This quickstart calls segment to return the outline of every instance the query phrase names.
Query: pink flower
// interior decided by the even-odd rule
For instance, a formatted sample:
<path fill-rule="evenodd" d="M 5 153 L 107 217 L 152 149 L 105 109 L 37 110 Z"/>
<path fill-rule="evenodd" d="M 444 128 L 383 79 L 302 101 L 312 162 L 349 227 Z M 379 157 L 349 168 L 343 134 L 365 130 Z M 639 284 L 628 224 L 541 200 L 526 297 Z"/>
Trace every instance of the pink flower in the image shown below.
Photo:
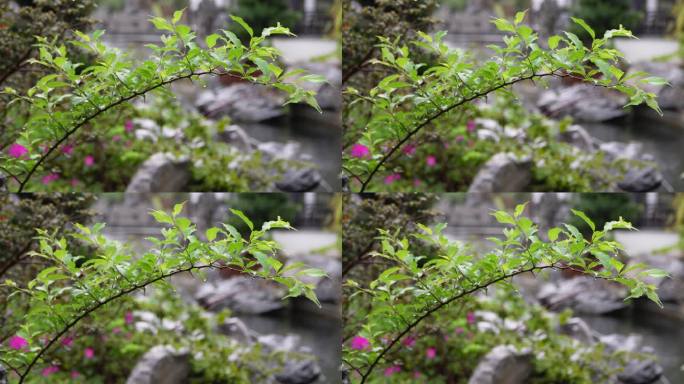
<path fill-rule="evenodd" d="M 437 164 L 437 160 L 435 156 L 431 155 L 429 155 L 426 160 L 427 165 L 428 167 L 432 167 L 436 165 Z"/>
<path fill-rule="evenodd" d="M 427 359 L 434 359 L 436 356 L 436 348 L 432 347 L 429 347 L 426 351 L 426 355 Z"/>
<path fill-rule="evenodd" d="M 396 373 L 397 373 L 401 371 L 401 366 L 397 365 L 393 365 L 385 369 L 384 374 L 384 376 L 389 377 Z"/>
<path fill-rule="evenodd" d="M 121 333 L 121 328 L 117 327 L 116 327 L 112 329 L 112 334 L 117 334 Z"/>
<path fill-rule="evenodd" d="M 470 133 L 474 132 L 476 128 L 476 124 L 474 120 L 469 120 L 466 125 L 468 133 Z"/>
<path fill-rule="evenodd" d="M 9 347 L 16 350 L 20 350 L 25 347 L 29 345 L 28 344 L 27 340 L 19 336 L 14 335 L 16 336 L 12 336 L 9 340 Z"/>
<path fill-rule="evenodd" d="M 422 375 L 421 372 L 417 371 L 415 371 L 413 376 L 415 379 L 419 379 Z"/>
<path fill-rule="evenodd" d="M 9 146 L 8 152 L 9 156 L 16 158 L 21 158 L 23 155 L 28 154 L 28 149 L 20 144 L 14 143 Z"/>
<path fill-rule="evenodd" d="M 462 334 L 463 332 L 464 334 L 464 329 L 460 327 L 459 327 L 457 328 L 456 328 L 454 332 L 458 335 Z"/>
<path fill-rule="evenodd" d="M 397 173 L 393 173 L 385 177 L 384 182 L 385 184 L 389 185 L 401 179 L 401 175 Z"/>
<path fill-rule="evenodd" d="M 71 186 L 75 187 L 79 185 L 80 183 L 80 181 L 78 179 L 74 178 L 73 177 L 70 181 Z"/>
<path fill-rule="evenodd" d="M 117 142 L 121 140 L 121 136 L 117 135 L 115 135 L 112 137 L 112 141 L 115 142 Z"/>
<path fill-rule="evenodd" d="M 57 173 L 51 173 L 47 175 L 45 175 L 42 179 L 42 183 L 45 185 L 47 185 L 59 179 L 59 174 Z"/>
<path fill-rule="evenodd" d="M 129 325 L 133 323 L 134 319 L 132 312 L 128 311 L 125 315 L 125 323 Z"/>
<path fill-rule="evenodd" d="M 93 156 L 91 155 L 87 155 L 84 159 L 84 163 L 86 167 L 89 167 L 94 165 L 95 164 L 95 160 Z"/>
<path fill-rule="evenodd" d="M 463 142 L 466 139 L 461 135 L 460 135 L 456 137 L 456 142 L 459 143 Z"/>
<path fill-rule="evenodd" d="M 364 349 L 370 348 L 370 344 L 369 340 L 363 337 L 359 336 L 355 336 L 351 341 L 351 348 L 357 350 L 366 350 Z"/>
<path fill-rule="evenodd" d="M 403 147 L 402 152 L 407 155 L 410 156 L 414 154 L 416 150 L 416 146 L 411 144 L 408 144 Z"/>
<path fill-rule="evenodd" d="M 55 365 L 51 365 L 43 369 L 41 374 L 43 375 L 41 376 L 47 377 L 59 371 L 59 366 Z"/>
<path fill-rule="evenodd" d="M 364 158 L 370 156 L 370 152 L 369 148 L 361 144 L 354 144 L 352 147 L 350 152 L 352 157 L 360 158 Z"/>
<path fill-rule="evenodd" d="M 67 154 L 65 155 L 70 155 L 73 153 L 74 147 L 73 145 L 67 144 L 62 147 L 62 153 Z"/>
<path fill-rule="evenodd" d="M 475 323 L 476 319 L 474 313 L 472 312 L 468 312 L 467 315 L 466 320 L 467 318 L 467 323 L 471 325 Z"/>
<path fill-rule="evenodd" d="M 415 338 L 411 336 L 407 336 L 402 342 L 403 345 L 410 348 L 411 346 L 412 348 L 415 344 L 416 340 Z"/>
<path fill-rule="evenodd" d="M 124 125 L 125 129 L 126 132 L 129 133 L 133 131 L 134 127 L 133 123 L 131 120 L 127 120 Z"/>
<path fill-rule="evenodd" d="M 77 379 L 80 375 L 81 374 L 77 371 L 73 370 L 70 375 L 72 379 Z"/>
<path fill-rule="evenodd" d="M 65 337 L 62 341 L 62 345 L 67 347 L 71 347 L 73 343 L 74 339 L 71 337 Z"/>
<path fill-rule="evenodd" d="M 422 183 L 422 181 L 421 180 L 416 178 L 413 183 L 414 185 L 414 187 L 419 187 Z"/>
<path fill-rule="evenodd" d="M 87 347 L 84 351 L 84 355 L 86 359 L 90 359 L 94 358 L 95 353 L 93 348 L 89 347 Z"/>

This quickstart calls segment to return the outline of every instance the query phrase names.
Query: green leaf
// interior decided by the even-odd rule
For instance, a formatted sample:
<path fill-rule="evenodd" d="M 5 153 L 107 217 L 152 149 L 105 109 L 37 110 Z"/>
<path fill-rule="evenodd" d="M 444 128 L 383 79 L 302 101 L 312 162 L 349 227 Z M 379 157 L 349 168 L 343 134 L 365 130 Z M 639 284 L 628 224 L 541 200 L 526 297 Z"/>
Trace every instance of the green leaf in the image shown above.
<path fill-rule="evenodd" d="M 173 15 L 172 22 L 174 24 L 178 23 L 181 19 L 183 15 L 185 8 L 183 8 L 183 9 L 175 11 Z"/>
<path fill-rule="evenodd" d="M 250 230 L 254 230 L 254 226 L 251 220 L 244 215 L 244 213 L 239 210 L 233 209 L 231 207 L 230 211 L 237 216 L 248 226 Z"/>
<path fill-rule="evenodd" d="M 206 230 L 206 237 L 209 242 L 210 240 L 210 242 L 215 240 L 219 231 L 219 229 L 215 227 L 213 227 Z"/>
<path fill-rule="evenodd" d="M 151 214 L 157 222 L 162 223 L 173 224 L 173 221 L 171 217 L 165 212 L 157 210 L 153 210 L 152 212 L 151 210 Z"/>
<path fill-rule="evenodd" d="M 509 32 L 516 32 L 515 28 L 508 20 L 500 18 L 493 20 L 494 25 L 495 23 L 496 28 L 500 30 L 500 31 Z"/>
<path fill-rule="evenodd" d="M 642 82 L 647 83 L 653 85 L 670 85 L 667 80 L 661 77 L 657 77 L 653 76 L 652 77 L 648 77 L 641 80 Z"/>
<path fill-rule="evenodd" d="M 592 230 L 593 231 L 595 230 L 595 226 L 594 222 L 590 219 L 582 212 L 577 210 L 571 209 L 572 213 L 580 218 L 586 223 L 587 223 Z"/>
<path fill-rule="evenodd" d="M 179 215 L 182 211 L 184 207 L 185 203 L 186 202 L 180 202 L 182 203 L 175 204 L 173 210 L 173 215 L 174 217 Z"/>
<path fill-rule="evenodd" d="M 658 278 L 670 277 L 669 276 L 669 275 L 666 271 L 659 269 L 654 269 L 649 269 L 642 272 L 651 277 Z"/>
<path fill-rule="evenodd" d="M 572 17 L 571 18 L 575 23 L 579 25 L 588 32 L 592 39 L 595 39 L 595 31 L 583 20 L 578 18 Z"/>
<path fill-rule="evenodd" d="M 514 214 L 515 218 L 520 217 L 520 216 L 524 211 L 526 207 L 527 203 L 523 203 L 516 206 Z"/>
<path fill-rule="evenodd" d="M 515 21 L 514 21 L 516 25 L 520 24 L 524 19 L 526 15 L 527 11 L 526 9 L 525 11 L 517 12 L 515 17 Z"/>
<path fill-rule="evenodd" d="M 206 45 L 207 43 L 208 48 L 213 48 L 216 44 L 217 41 L 220 36 L 217 34 L 210 34 L 212 35 L 208 35 L 205 39 Z"/>
<path fill-rule="evenodd" d="M 515 221 L 513 217 L 507 212 L 503 211 L 496 211 L 492 214 L 499 223 L 515 225 Z"/>
<path fill-rule="evenodd" d="M 231 15 L 231 19 L 236 22 L 248 33 L 250 37 L 253 37 L 254 33 L 252 28 L 240 17 L 239 16 Z"/>
<path fill-rule="evenodd" d="M 303 275 L 313 277 L 326 277 L 328 276 L 326 272 L 320 269 L 312 268 L 307 268 L 309 269 L 304 269 L 298 272 L 297 271 L 297 275 Z"/>
<path fill-rule="evenodd" d="M 561 231 L 561 229 L 557 227 L 555 227 L 548 230 L 548 236 L 549 240 L 553 242 L 556 241 Z"/>
<path fill-rule="evenodd" d="M 164 30 L 173 31 L 173 26 L 166 20 L 160 17 L 154 17 L 150 19 L 150 20 L 158 30 Z"/>
<path fill-rule="evenodd" d="M 561 40 L 561 37 L 557 35 L 552 35 L 554 36 L 549 37 L 548 42 L 549 48 L 552 49 L 556 49 L 558 45 Z"/>

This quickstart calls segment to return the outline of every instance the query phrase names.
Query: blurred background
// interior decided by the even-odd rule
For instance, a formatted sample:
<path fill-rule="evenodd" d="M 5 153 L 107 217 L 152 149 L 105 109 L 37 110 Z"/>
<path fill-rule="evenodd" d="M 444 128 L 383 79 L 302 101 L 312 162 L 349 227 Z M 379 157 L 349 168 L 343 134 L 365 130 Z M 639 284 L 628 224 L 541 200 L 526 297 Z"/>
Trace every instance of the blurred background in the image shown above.
<path fill-rule="evenodd" d="M 638 231 L 618 230 L 613 237 L 624 245 L 623 261 L 627 264 L 642 262 L 667 271 L 672 277 L 650 281 L 659 287 L 659 294 L 664 304 L 663 310 L 644 298 L 631 303 L 625 302 L 626 292 L 611 284 L 601 284 L 591 278 L 570 273 L 553 273 L 546 275 L 526 275 L 513 280 L 528 303 L 540 304 L 553 312 L 559 313 L 568 309 L 579 319 L 589 338 L 605 345 L 608 349 L 615 344 L 636 351 L 652 352 L 656 355 L 667 379 L 672 383 L 684 382 L 684 306 L 684 194 L 610 194 L 516 193 L 489 195 L 463 194 L 444 194 L 423 205 L 421 211 L 435 214 L 429 221 L 449 223 L 445 232 L 451 238 L 468 242 L 481 252 L 497 246 L 488 237 L 501 237 L 503 225 L 497 222 L 491 214 L 494 209 L 512 210 L 517 204 L 529 202 L 525 213 L 540 226 L 540 232 L 545 233 L 550 228 L 567 222 L 575 225 L 581 230 L 588 229 L 582 221 L 570 213 L 570 209 L 582 210 L 601 228 L 605 222 L 623 217 L 634 224 Z M 642 373 L 642 381 L 627 381 L 645 383 L 657 382 Z"/>

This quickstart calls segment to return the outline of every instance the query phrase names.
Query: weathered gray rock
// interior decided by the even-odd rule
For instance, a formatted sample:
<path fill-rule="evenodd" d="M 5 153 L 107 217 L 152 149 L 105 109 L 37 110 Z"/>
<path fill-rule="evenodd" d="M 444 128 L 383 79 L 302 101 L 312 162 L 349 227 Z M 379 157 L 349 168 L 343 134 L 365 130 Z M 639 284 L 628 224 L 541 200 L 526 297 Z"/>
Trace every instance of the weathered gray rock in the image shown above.
<path fill-rule="evenodd" d="M 321 370 L 315 359 L 311 358 L 310 359 L 300 360 L 287 360 L 281 372 L 277 373 L 275 376 L 276 381 L 283 384 L 309 384 L 314 382 L 321 376 Z"/>
<path fill-rule="evenodd" d="M 0 363 L 0 384 L 7 384 L 8 382 L 7 375 L 8 377 L 8 372 L 6 368 L 2 365 Z"/>
<path fill-rule="evenodd" d="M 341 370 L 342 380 L 342 384 L 350 384 L 349 373 L 349 371 L 343 366 L 339 369 Z"/>
<path fill-rule="evenodd" d="M 230 318 L 225 320 L 222 324 L 219 324 L 218 328 L 220 332 L 226 335 L 243 344 L 248 345 L 253 344 L 256 339 L 257 335 L 246 326 L 243 321 L 238 318 Z"/>
<path fill-rule="evenodd" d="M 289 141 L 285 143 L 273 142 L 264 142 L 258 144 L 257 149 L 265 155 L 268 159 L 289 160 L 296 160 L 301 152 L 301 145 L 298 143 L 293 141 Z"/>
<path fill-rule="evenodd" d="M 236 125 L 230 125 L 223 130 L 217 133 L 216 138 L 220 141 L 224 142 L 231 145 L 236 148 L 242 152 L 249 153 L 253 151 L 258 144 L 255 139 L 251 138 L 240 126 Z"/>
<path fill-rule="evenodd" d="M 663 177 L 662 175 L 655 166 L 646 166 L 642 168 L 632 168 L 628 170 L 624 177 L 624 179 L 618 182 L 618 187 L 624 191 L 638 193 L 655 191 L 660 187 L 663 181 Z"/>
<path fill-rule="evenodd" d="M 469 188 L 468 193 L 480 193 L 509 192 L 522 191 L 530 184 L 532 177 L 532 161 L 528 158 L 520 159 L 509 153 L 499 153 L 491 158 L 479 171 Z"/>
<path fill-rule="evenodd" d="M 576 121 L 593 122 L 600 122 L 607 121 L 626 116 L 628 111 L 622 107 L 628 102 L 626 96 L 610 90 L 582 83 L 559 89 L 551 90 L 544 92 L 540 97 L 537 104 L 541 111 L 551 117 L 557 117 L 572 116 Z"/>
<path fill-rule="evenodd" d="M 281 299 L 287 294 L 283 288 L 270 282 L 243 276 L 238 276 L 215 283 L 205 283 L 198 290 L 195 295 L 195 299 L 203 306 L 212 310 L 219 310 L 227 308 L 236 313 L 253 314 L 258 314 L 270 312 L 281 309 L 286 305 L 286 301 Z"/>
<path fill-rule="evenodd" d="M 305 168 L 301 169 L 292 169 L 285 172 L 280 181 L 276 182 L 276 186 L 280 191 L 287 192 L 307 192 L 315 190 L 322 181 L 322 177 L 318 170 L 313 168 Z"/>
<path fill-rule="evenodd" d="M 600 144 L 599 149 L 604 152 L 607 160 L 611 161 L 623 159 L 626 160 L 637 160 L 641 158 L 643 150 L 643 145 L 638 142 L 630 142 L 626 143 L 622 142 L 605 142 Z"/>
<path fill-rule="evenodd" d="M 532 362 L 533 354 L 529 351 L 518 351 L 514 346 L 508 345 L 502 345 L 494 348 L 481 360 L 468 382 L 470 384 L 522 384 L 526 383 L 533 369 Z"/>
<path fill-rule="evenodd" d="M 206 91 L 199 96 L 195 103 L 196 107 L 206 116 L 214 118 L 224 116 L 229 116 L 233 121 L 240 122 L 257 122 L 264 121 L 280 117 L 285 115 L 285 110 L 283 104 L 285 100 L 282 94 L 266 87 L 250 83 L 236 83 L 215 92 L 210 90 Z"/>
<path fill-rule="evenodd" d="M 640 361 L 634 360 L 629 362 L 622 372 L 618 374 L 618 378 L 622 384 L 652 384 L 659 380 L 663 374 L 663 368 L 653 360 L 646 360 Z"/>
<path fill-rule="evenodd" d="M 271 334 L 261 335 L 257 337 L 257 342 L 262 345 L 263 345 L 266 350 L 270 352 L 296 352 L 299 348 L 300 339 L 299 336 L 292 334 L 285 335 Z"/>
<path fill-rule="evenodd" d="M 607 335 L 603 335 L 599 336 L 599 342 L 605 345 L 608 352 L 639 352 L 642 348 L 643 339 L 640 335 L 634 334 L 625 335 L 619 334 L 611 334 Z"/>
<path fill-rule="evenodd" d="M 541 304 L 554 311 L 559 311 L 568 308 L 573 309 L 576 313 L 593 314 L 603 314 L 613 312 L 627 307 L 629 305 L 623 300 L 628 294 L 626 289 L 613 283 L 584 276 L 579 276 L 571 279 L 563 280 L 557 283 L 549 283 L 544 285 L 540 290 L 537 296 Z"/>
<path fill-rule="evenodd" d="M 656 165 L 651 155 L 643 153 L 643 144 L 636 142 L 623 143 L 621 142 L 607 142 L 600 144 L 599 148 L 605 155 L 606 160 L 611 162 L 620 160 L 629 161 L 629 168 L 621 181 L 619 181 L 617 186 L 621 189 L 628 192 L 647 192 L 655 190 L 659 188 L 663 181 L 663 177 Z"/>
<path fill-rule="evenodd" d="M 593 344 L 598 340 L 594 332 L 585 321 L 580 318 L 573 317 L 559 327 L 559 333 L 564 334 L 583 343 L 588 344 Z"/>
<path fill-rule="evenodd" d="M 186 158 L 177 158 L 173 155 L 168 153 L 158 153 L 153 155 L 142 164 L 133 177 L 126 190 L 126 193 L 141 193 L 174 192 L 185 191 L 190 178 L 190 160 Z"/>
<path fill-rule="evenodd" d="M 572 125 L 558 135 L 558 139 L 559 141 L 567 143 L 584 151 L 591 152 L 595 152 L 597 144 L 595 141 L 584 128 L 578 125 Z"/>
<path fill-rule="evenodd" d="M 317 283 L 315 291 L 316 295 L 320 302 L 337 303 L 342 302 L 342 286 L 340 278 L 325 278 Z"/>
<path fill-rule="evenodd" d="M 159 345 L 152 348 L 139 360 L 125 383 L 130 384 L 181 384 L 186 382 L 190 371 L 190 352 L 187 350 L 177 350 L 170 346 Z"/>

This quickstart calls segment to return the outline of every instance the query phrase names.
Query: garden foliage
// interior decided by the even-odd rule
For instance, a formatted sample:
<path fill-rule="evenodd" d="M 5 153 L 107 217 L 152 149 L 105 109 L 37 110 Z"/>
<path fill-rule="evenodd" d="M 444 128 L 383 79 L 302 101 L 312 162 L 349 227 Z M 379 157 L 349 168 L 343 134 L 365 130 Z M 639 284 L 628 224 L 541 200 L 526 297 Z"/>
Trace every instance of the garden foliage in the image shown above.
<path fill-rule="evenodd" d="M 301 70 L 285 71 L 278 63 L 279 51 L 267 45 L 267 38 L 276 35 L 291 35 L 289 29 L 279 26 L 265 28 L 259 35 L 239 17 L 233 15 L 233 20 L 243 28 L 250 38 L 245 44 L 230 30 L 207 36 L 202 43 L 195 40 L 195 34 L 188 26 L 179 23 L 184 11 L 176 11 L 171 21 L 156 16 L 150 20 L 163 33 L 161 45 L 147 45 L 154 52 L 148 60 L 138 62 L 116 48 L 107 47 L 101 40 L 104 31 L 96 31 L 90 35 L 75 31 L 78 38 L 68 43 L 95 57 L 90 65 L 76 61 L 68 55 L 67 45 L 56 42 L 55 38 L 39 37 L 36 46 L 40 57 L 28 60 L 47 69 L 49 73 L 41 78 L 25 93 L 6 86 L 4 93 L 13 97 L 8 106 L 20 105 L 29 111 L 26 117 L 17 116 L 14 124 L 20 127 L 0 156 L 0 168 L 12 188 L 22 192 L 34 188 L 39 177 L 45 185 L 61 177 L 55 160 L 71 150 L 80 132 L 101 119 L 112 115 L 128 103 L 151 93 L 163 93 L 169 84 L 186 79 L 194 80 L 206 75 L 230 76 L 275 88 L 288 94 L 286 103 L 304 102 L 318 109 L 314 93 L 299 86 L 300 82 L 320 82 L 325 80 L 321 76 L 304 74 Z M 85 165 L 94 163 L 92 157 Z"/>
<path fill-rule="evenodd" d="M 472 298 L 490 288 L 510 286 L 511 278 L 528 273 L 534 274 L 547 270 L 567 270 L 622 284 L 630 290 L 629 299 L 645 296 L 660 305 L 655 286 L 646 282 L 646 278 L 667 276 L 666 272 L 639 264 L 625 265 L 618 257 L 622 245 L 610 239 L 610 233 L 617 229 L 633 229 L 632 225 L 622 219 L 608 222 L 600 229 L 581 211 L 572 211 L 592 230 L 586 238 L 574 225 L 566 224 L 551 228 L 545 233 L 540 233 L 533 221 L 523 215 L 525 205 L 518 205 L 512 214 L 505 211 L 497 211 L 493 213 L 497 221 L 507 226 L 501 238 L 491 238 L 497 247 L 479 256 L 462 242 L 449 240 L 443 231 L 447 224 L 439 224 L 432 227 L 418 225 L 420 229 L 408 235 L 397 235 L 397 231 L 379 229 L 380 250 L 371 255 L 386 267 L 368 284 L 349 279 L 345 284 L 348 299 L 346 313 L 352 314 L 345 325 L 344 363 L 351 372 L 352 382 L 376 382 L 382 375 L 379 370 L 394 366 L 393 354 L 412 335 L 428 330 L 434 318 L 444 311 L 460 311 Z M 432 246 L 429 255 L 416 252 L 409 239 L 418 240 Z"/>
<path fill-rule="evenodd" d="M 166 279 L 185 272 L 202 275 L 206 269 L 227 269 L 281 284 L 287 288 L 289 297 L 304 296 L 318 304 L 313 285 L 299 280 L 300 276 L 325 276 L 324 272 L 295 262 L 286 266 L 274 256 L 280 245 L 265 237 L 271 229 L 292 227 L 281 219 L 266 222 L 258 229 L 241 211 L 231 211 L 249 227 L 250 233 L 244 236 L 231 225 L 208 228 L 204 234 L 197 233 L 195 225 L 181 214 L 184 204 L 176 204 L 172 212 L 152 211 L 152 216 L 167 227 L 162 230 L 160 238 L 148 238 L 155 245 L 137 258 L 124 244 L 106 238 L 102 233 L 104 223 L 88 227 L 76 224 L 77 230 L 67 236 L 43 229 L 38 229 L 39 248 L 30 253 L 33 258 L 46 260 L 50 265 L 42 270 L 28 283 L 5 280 L 3 286 L 13 291 L 8 298 L 13 303 L 23 303 L 28 306 L 8 342 L 0 346 L 1 362 L 19 377 L 19 384 L 38 376 L 37 369 L 52 366 L 49 356 L 80 323 L 101 309 L 149 286 L 157 285 L 168 286 Z M 95 250 L 88 254 L 80 254 L 69 246 L 69 239 L 75 239 Z"/>
<path fill-rule="evenodd" d="M 631 31 L 621 28 L 608 30 L 601 37 L 581 19 L 573 19 L 590 39 L 586 44 L 576 34 L 568 32 L 540 41 L 537 34 L 523 22 L 526 12 L 519 12 L 513 21 L 498 18 L 493 21 L 498 29 L 506 33 L 503 46 L 493 45 L 488 47 L 496 53 L 492 58 L 482 61 L 465 51 L 449 48 L 443 40 L 447 32 L 439 32 L 433 35 L 418 32 L 418 39 L 405 40 L 381 37 L 377 45 L 382 58 L 370 60 L 370 64 L 392 73 L 380 80 L 368 93 L 349 86 L 346 92 L 353 100 L 348 107 L 354 125 L 345 127 L 348 145 L 343 154 L 345 175 L 349 177 L 352 190 L 365 191 L 391 189 L 398 185 L 406 187 L 408 183 L 417 184 L 421 181 L 409 180 L 403 173 L 404 169 L 393 160 L 405 153 L 413 153 L 418 142 L 444 140 L 443 146 L 453 145 L 450 139 L 457 127 L 463 127 L 469 131 L 475 130 L 473 119 L 477 114 L 477 103 L 489 96 L 510 94 L 512 85 L 530 80 L 542 85 L 552 78 L 564 78 L 618 91 L 628 96 L 628 106 L 646 104 L 660 113 L 655 94 L 641 90 L 639 84 L 664 84 L 665 80 L 640 72 L 626 74 L 619 65 L 622 54 L 611 46 L 612 39 L 619 37 L 633 38 Z M 415 61 L 411 46 L 419 48 L 432 58 L 428 61 Z M 431 169 L 439 165 L 437 152 L 426 158 L 425 166 Z M 440 123 L 446 127 L 436 130 Z"/>

